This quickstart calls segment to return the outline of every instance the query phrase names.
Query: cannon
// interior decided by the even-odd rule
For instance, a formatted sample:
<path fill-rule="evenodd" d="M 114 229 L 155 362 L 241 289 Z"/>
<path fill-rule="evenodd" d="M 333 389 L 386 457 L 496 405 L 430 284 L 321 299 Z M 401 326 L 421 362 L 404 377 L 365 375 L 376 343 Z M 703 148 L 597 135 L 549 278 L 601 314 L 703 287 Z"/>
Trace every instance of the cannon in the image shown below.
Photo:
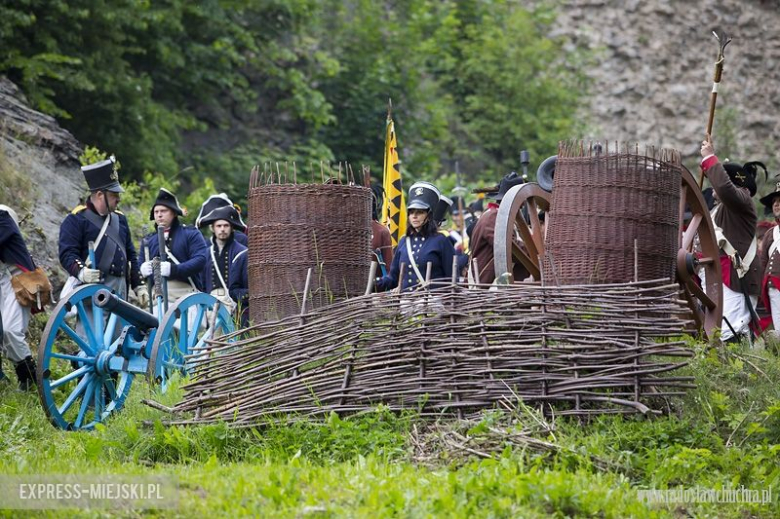
<path fill-rule="evenodd" d="M 43 332 L 38 349 L 37 382 L 42 405 L 49 420 L 56 427 L 67 430 L 90 430 L 122 408 L 135 377 L 141 375 L 165 391 L 170 376 L 177 371 L 186 374 L 198 357 L 195 353 L 202 350 L 206 340 L 232 332 L 234 325 L 229 311 L 213 295 L 202 293 L 193 293 L 181 299 L 164 313 L 162 319 L 123 300 L 103 284 L 88 284 L 78 288 L 56 305 Z"/>
<path fill-rule="evenodd" d="M 692 173 L 676 158 L 672 161 L 672 153 L 663 156 L 678 169 L 680 176 L 678 204 L 674 212 L 676 219 L 676 258 L 669 265 L 669 272 L 674 274 L 693 316 L 695 330 L 709 337 L 720 327 L 723 305 L 719 251 L 708 206 Z M 510 188 L 501 202 L 496 221 L 494 244 L 494 265 L 496 274 L 507 273 L 512 282 L 520 282 L 511 278 L 515 264 L 522 264 L 536 281 L 542 281 L 544 260 L 549 243 L 546 231 L 556 216 L 552 191 L 555 161 L 552 156 L 541 164 L 537 173 L 539 183 L 528 183 Z M 618 153 L 608 154 L 598 144 L 589 148 L 578 143 L 568 151 L 569 158 L 581 163 L 601 156 L 606 160 L 617 160 Z M 646 167 L 652 167 L 661 161 L 651 158 L 645 161 Z M 539 217 L 540 212 L 545 212 L 546 222 L 542 222 Z M 635 262 L 650 261 L 639 256 Z M 632 276 L 622 282 L 633 281 Z M 605 185 L 604 192 L 608 192 L 609 186 Z M 556 281 L 547 279 L 548 284 Z"/>

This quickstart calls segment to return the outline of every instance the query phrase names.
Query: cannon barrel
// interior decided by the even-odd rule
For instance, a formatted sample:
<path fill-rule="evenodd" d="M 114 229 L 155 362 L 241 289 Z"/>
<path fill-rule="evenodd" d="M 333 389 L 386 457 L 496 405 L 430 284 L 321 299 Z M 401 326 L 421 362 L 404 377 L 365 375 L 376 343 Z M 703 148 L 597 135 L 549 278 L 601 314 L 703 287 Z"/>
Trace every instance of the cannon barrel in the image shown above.
<path fill-rule="evenodd" d="M 146 332 L 159 326 L 159 321 L 155 316 L 123 300 L 106 289 L 100 289 L 93 295 L 92 299 L 95 306 L 111 312 L 115 313 L 140 330 Z"/>

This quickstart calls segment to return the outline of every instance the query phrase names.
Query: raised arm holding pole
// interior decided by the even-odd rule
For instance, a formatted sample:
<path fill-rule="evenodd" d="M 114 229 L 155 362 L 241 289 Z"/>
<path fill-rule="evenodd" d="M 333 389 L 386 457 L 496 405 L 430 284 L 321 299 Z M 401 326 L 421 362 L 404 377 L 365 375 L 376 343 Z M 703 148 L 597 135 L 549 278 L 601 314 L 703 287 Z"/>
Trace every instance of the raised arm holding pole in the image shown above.
<path fill-rule="evenodd" d="M 718 41 L 718 54 L 716 59 L 713 79 L 713 83 L 710 100 L 708 121 L 706 131 L 706 139 L 710 140 L 712 134 L 712 130 L 714 122 L 715 110 L 717 100 L 718 90 L 721 79 L 725 57 L 724 52 L 725 48 L 732 39 L 724 32 L 719 30 L 712 33 Z M 699 188 L 703 188 L 704 174 L 703 169 L 700 174 L 699 183 Z"/>

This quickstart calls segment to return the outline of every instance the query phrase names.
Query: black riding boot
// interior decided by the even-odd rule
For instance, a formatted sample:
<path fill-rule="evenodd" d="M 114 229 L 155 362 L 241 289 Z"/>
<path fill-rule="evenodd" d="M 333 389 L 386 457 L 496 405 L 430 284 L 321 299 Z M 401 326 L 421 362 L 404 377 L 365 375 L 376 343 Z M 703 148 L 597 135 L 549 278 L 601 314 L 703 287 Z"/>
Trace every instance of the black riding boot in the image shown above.
<path fill-rule="evenodd" d="M 36 385 L 36 363 L 30 355 L 23 360 L 15 365 L 15 369 L 19 384 L 20 389 L 25 390 L 32 390 Z"/>

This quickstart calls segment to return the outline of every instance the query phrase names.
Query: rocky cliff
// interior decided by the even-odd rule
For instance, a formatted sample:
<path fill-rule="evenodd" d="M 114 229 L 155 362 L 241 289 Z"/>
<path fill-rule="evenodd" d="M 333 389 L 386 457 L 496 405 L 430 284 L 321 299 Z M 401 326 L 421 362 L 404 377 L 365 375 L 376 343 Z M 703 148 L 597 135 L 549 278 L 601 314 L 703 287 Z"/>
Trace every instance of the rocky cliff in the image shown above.
<path fill-rule="evenodd" d="M 711 31 L 719 27 L 733 38 L 726 48 L 724 69 L 719 92 L 713 135 L 716 150 L 736 161 L 765 160 L 772 173 L 777 173 L 780 159 L 776 144 L 780 141 L 780 94 L 780 0 L 599 0 L 559 1 L 558 17 L 551 34 L 567 38 L 570 49 L 587 47 L 595 55 L 595 63 L 588 66 L 587 73 L 592 80 L 591 96 L 579 115 L 590 128 L 588 138 L 628 141 L 679 149 L 688 163 L 694 163 L 706 126 L 714 66 L 718 45 Z"/>
<path fill-rule="evenodd" d="M 24 97 L 16 86 L 5 78 L 0 77 L 0 202 L 16 209 L 21 222 L 21 227 L 37 263 L 54 276 L 52 282 L 58 285 L 64 281 L 64 272 L 59 266 L 57 255 L 57 242 L 60 224 L 65 216 L 78 202 L 80 197 L 85 193 L 86 185 L 80 171 L 78 157 L 81 152 L 81 145 L 70 133 L 62 129 L 54 118 L 30 109 Z"/>

